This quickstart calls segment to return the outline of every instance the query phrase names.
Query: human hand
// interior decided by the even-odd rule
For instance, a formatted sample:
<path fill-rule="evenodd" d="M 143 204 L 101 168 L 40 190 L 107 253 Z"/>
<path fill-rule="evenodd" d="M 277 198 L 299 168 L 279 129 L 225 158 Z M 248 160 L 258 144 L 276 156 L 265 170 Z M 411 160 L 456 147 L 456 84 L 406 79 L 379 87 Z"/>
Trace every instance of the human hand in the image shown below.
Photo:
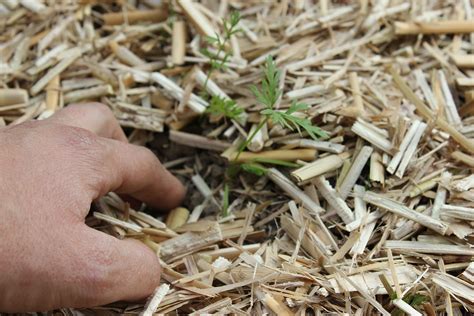
<path fill-rule="evenodd" d="M 0 129 L 0 298 L 0 312 L 44 311 L 60 307 L 83 307 L 100 305 L 119 300 L 133 300 L 146 298 L 159 283 L 160 268 L 157 256 L 145 246 L 136 240 L 120 240 L 86 226 L 84 222 L 92 201 L 111 191 L 127 194 L 156 208 L 167 209 L 177 206 L 184 196 L 184 189 L 181 183 L 163 167 L 153 153 L 146 148 L 128 144 L 125 136 L 110 110 L 104 105 L 96 103 L 70 105 L 46 120 L 30 122 Z"/>

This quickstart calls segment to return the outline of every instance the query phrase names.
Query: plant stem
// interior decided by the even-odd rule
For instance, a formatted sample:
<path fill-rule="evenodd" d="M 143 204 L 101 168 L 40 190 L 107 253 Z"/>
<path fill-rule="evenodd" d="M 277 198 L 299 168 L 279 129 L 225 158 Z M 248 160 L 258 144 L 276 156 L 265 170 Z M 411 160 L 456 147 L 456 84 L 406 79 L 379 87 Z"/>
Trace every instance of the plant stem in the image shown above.
<path fill-rule="evenodd" d="M 205 80 L 204 85 L 204 91 L 206 91 L 207 85 L 210 78 L 214 70 L 215 70 L 213 66 L 212 65 L 214 63 L 212 62 L 217 60 L 219 56 L 224 50 L 224 49 L 226 42 L 231 38 L 226 35 L 223 40 L 223 41 L 222 45 L 219 40 L 219 47 L 217 53 L 213 56 L 216 56 L 209 61 L 211 61 L 211 68 L 208 73 Z M 222 67 L 226 61 L 227 57 L 227 55 L 226 55 L 221 63 L 220 63 L 218 67 L 219 69 L 222 68 Z"/>

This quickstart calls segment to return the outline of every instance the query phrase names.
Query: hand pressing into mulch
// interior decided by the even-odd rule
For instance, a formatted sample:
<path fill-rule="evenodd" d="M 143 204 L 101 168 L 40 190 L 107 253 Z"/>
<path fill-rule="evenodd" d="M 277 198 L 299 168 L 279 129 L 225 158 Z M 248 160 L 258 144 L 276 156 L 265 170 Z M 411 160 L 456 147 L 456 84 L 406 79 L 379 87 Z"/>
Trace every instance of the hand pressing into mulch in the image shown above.
<path fill-rule="evenodd" d="M 157 256 L 140 242 L 133 240 L 119 240 L 86 226 L 84 222 L 92 201 L 111 191 L 127 194 L 158 209 L 169 209 L 179 205 L 184 195 L 184 186 L 164 168 L 152 152 L 145 148 L 129 144 L 113 114 L 106 106 L 96 103 L 70 105 L 48 119 L 0 129 L 0 312 L 44 311 L 62 307 L 90 307 L 121 300 L 134 300 L 146 298 L 159 283 L 160 268 Z"/>

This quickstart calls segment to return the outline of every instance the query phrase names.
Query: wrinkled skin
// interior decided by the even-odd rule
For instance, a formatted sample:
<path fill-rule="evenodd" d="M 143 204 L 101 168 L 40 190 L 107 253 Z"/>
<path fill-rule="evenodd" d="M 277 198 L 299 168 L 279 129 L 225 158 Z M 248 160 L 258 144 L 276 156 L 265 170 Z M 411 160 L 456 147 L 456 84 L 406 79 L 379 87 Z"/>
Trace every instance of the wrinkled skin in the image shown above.
<path fill-rule="evenodd" d="M 61 307 L 82 307 L 95 306 L 119 300 L 134 300 L 146 298 L 159 283 L 160 269 L 158 258 L 152 251 L 138 241 L 132 240 L 120 240 L 88 227 L 84 222 L 92 201 L 111 191 L 128 195 L 158 209 L 169 209 L 178 206 L 184 195 L 184 186 L 164 168 L 152 152 L 145 148 L 129 144 L 123 132 L 107 106 L 97 103 L 71 105 L 45 120 L 25 123 L 0 129 L 0 312 L 43 311 Z"/>

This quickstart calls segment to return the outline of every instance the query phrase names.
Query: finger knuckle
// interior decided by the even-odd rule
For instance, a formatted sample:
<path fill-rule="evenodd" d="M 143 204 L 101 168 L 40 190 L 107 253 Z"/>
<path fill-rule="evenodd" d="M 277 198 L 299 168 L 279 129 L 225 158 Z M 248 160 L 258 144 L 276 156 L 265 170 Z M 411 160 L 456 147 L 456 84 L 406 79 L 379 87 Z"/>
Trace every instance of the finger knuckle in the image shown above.
<path fill-rule="evenodd" d="M 61 137 L 66 143 L 66 144 L 75 148 L 92 147 L 97 145 L 97 136 L 93 133 L 85 129 L 77 127 L 69 126 L 64 126 L 59 127 L 60 131 Z"/>
<path fill-rule="evenodd" d="M 82 282 L 88 285 L 88 287 L 91 291 L 91 293 L 104 293 L 112 287 L 113 273 L 112 268 L 114 264 L 114 255 L 115 251 L 112 246 L 98 250 L 91 249 L 87 257 L 87 262 L 84 263 L 86 267 L 84 273 Z"/>

